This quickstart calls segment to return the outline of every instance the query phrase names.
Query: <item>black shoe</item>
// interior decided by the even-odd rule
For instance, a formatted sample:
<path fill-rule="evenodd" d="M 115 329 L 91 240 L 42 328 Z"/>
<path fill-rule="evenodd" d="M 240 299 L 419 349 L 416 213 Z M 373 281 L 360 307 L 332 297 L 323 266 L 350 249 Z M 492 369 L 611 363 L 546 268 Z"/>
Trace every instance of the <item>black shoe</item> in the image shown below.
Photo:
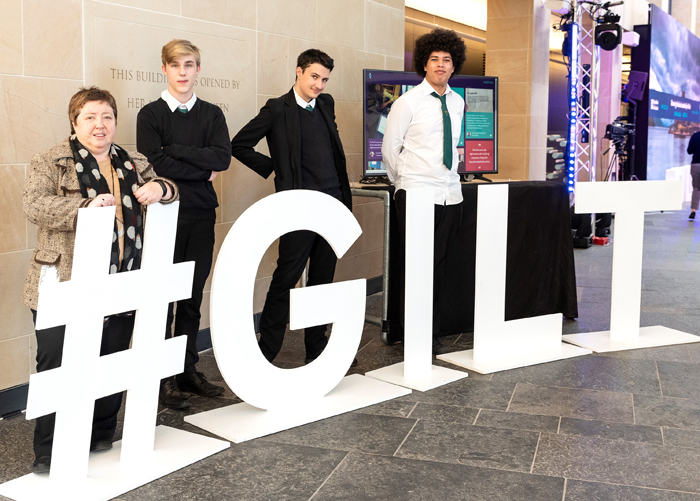
<path fill-rule="evenodd" d="M 97 452 L 109 450 L 113 447 L 111 439 L 101 439 L 91 443 L 90 450 L 92 452 Z"/>
<path fill-rule="evenodd" d="M 177 384 L 181 391 L 184 391 L 207 397 L 214 397 L 219 396 L 224 393 L 224 388 L 208 382 L 203 373 L 194 370 L 190 371 L 186 371 L 183 373 L 176 376 Z"/>
<path fill-rule="evenodd" d="M 306 357 L 305 360 L 305 365 L 307 365 L 315 360 L 318 357 L 312 357 L 314 358 L 308 357 Z M 357 367 L 358 363 L 357 358 L 354 358 L 352 362 L 350 367 Z"/>
<path fill-rule="evenodd" d="M 695 219 L 695 213 L 696 215 L 695 211 L 693 211 L 689 214 L 688 219 L 693 220 Z"/>
<path fill-rule="evenodd" d="M 449 347 L 442 342 L 439 338 L 433 338 L 432 351 L 433 355 L 439 355 L 448 353 L 452 351 Z"/>
<path fill-rule="evenodd" d="M 161 384 L 159 396 L 159 401 L 164 407 L 177 410 L 183 410 L 188 408 L 191 406 L 191 402 L 187 398 L 178 388 L 173 377 L 169 377 L 161 381 Z"/>
<path fill-rule="evenodd" d="M 51 458 L 50 456 L 42 456 L 35 459 L 33 464 L 32 471 L 34 474 L 38 474 L 49 473 L 50 470 Z"/>

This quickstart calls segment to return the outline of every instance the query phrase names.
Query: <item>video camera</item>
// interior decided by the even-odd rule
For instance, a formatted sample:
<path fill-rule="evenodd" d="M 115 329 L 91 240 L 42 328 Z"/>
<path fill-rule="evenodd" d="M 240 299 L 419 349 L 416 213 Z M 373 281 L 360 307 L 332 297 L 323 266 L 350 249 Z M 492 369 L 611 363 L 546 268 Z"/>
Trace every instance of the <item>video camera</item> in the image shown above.
<path fill-rule="evenodd" d="M 613 142 L 616 146 L 625 144 L 626 140 L 635 133 L 635 123 L 629 123 L 627 117 L 618 117 L 610 124 L 606 125 L 606 132 L 604 138 Z"/>

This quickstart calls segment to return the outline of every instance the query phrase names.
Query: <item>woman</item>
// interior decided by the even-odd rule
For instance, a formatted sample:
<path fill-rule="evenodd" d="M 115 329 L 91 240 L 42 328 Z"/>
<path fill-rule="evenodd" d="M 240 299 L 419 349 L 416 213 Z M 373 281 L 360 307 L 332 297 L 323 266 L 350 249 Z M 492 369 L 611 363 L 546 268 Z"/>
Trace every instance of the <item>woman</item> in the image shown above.
<path fill-rule="evenodd" d="M 70 100 L 69 115 L 72 134 L 67 140 L 32 159 L 28 178 L 23 193 L 23 208 L 29 220 L 38 225 L 38 240 L 22 294 L 22 301 L 31 309 L 35 323 L 38 298 L 38 287 L 43 272 L 57 273 L 60 281 L 70 281 L 78 208 L 116 206 L 115 233 L 110 260 L 110 274 L 138 269 L 140 265 L 143 235 L 143 208 L 152 202 L 170 203 L 178 198 L 177 186 L 170 180 L 157 177 L 152 167 L 140 153 L 129 153 L 113 143 L 117 122 L 117 107 L 113 96 L 108 91 L 93 87 L 80 89 Z M 111 449 L 122 398 L 122 392 L 96 400 L 91 443 L 91 451 Z M 134 324 L 133 312 L 106 317 L 102 333 L 101 356 L 128 349 Z M 65 326 L 36 330 L 37 344 L 37 373 L 60 367 Z M 50 466 L 55 414 L 37 418 L 34 439 L 35 460 L 33 473 L 47 473 Z"/>

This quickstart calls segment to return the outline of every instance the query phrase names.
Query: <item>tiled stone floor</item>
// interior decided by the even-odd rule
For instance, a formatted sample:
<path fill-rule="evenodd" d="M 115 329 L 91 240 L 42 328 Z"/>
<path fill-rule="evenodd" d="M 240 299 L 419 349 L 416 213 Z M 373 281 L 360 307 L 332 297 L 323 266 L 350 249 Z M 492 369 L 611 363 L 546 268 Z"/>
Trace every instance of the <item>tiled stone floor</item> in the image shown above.
<path fill-rule="evenodd" d="M 431 500 L 700 501 L 700 343 L 588 356 L 488 375 L 470 374 L 469 378 L 425 393 L 417 392 L 399 399 L 238 445 L 118 498 L 123 501 L 160 500 Z M 641 325 L 664 325 L 700 336 L 700 232 L 683 211 L 646 216 Z M 612 246 L 575 250 L 580 317 L 564 322 L 564 333 L 608 330 Z M 33 425 L 21 417 L 0 422 L 0 483 L 29 472 L 32 466 L 31 441 Z M 366 324 L 356 367 L 351 373 L 362 373 L 402 360 L 402 346 L 383 346 L 377 328 Z M 286 368 L 298 367 L 304 359 L 302 338 L 298 333 L 289 334 L 277 364 Z M 240 401 L 228 390 L 221 399 L 194 398 L 191 414 Z M 184 413 L 161 409 L 157 422 L 197 433 L 204 432 L 183 422 Z M 212 352 L 206 352 L 199 366 L 213 381 L 223 383 Z M 469 334 L 445 339 L 457 349 L 472 347 Z M 380 312 L 381 296 L 368 297 L 370 311 Z"/>

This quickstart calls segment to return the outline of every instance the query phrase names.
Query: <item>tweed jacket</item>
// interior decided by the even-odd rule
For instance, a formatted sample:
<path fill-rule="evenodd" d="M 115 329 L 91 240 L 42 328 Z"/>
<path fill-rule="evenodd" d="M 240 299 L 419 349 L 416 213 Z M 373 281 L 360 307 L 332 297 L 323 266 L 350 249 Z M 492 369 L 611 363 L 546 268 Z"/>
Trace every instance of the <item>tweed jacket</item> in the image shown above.
<path fill-rule="evenodd" d="M 43 275 L 48 267 L 55 268 L 60 281 L 69 281 L 71 276 L 78 209 L 86 206 L 93 200 L 83 198 L 74 164 L 73 154 L 68 140 L 32 158 L 29 172 L 22 196 L 23 209 L 28 219 L 38 226 L 37 244 L 34 251 L 21 297 L 22 302 L 36 311 L 38 302 L 38 287 Z M 175 201 L 179 196 L 177 185 L 169 179 L 157 177 L 155 171 L 144 156 L 136 152 L 128 152 L 134 164 L 140 184 L 156 179 L 160 179 L 168 184 L 173 195 L 165 204 Z"/>

